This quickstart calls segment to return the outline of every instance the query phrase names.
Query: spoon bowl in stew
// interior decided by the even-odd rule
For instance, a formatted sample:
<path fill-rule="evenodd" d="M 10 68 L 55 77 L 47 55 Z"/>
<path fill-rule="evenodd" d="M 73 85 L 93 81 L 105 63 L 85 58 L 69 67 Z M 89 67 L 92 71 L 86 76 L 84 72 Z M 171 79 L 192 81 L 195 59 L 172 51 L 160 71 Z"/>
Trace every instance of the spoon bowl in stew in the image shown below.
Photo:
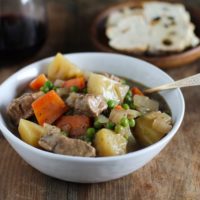
<path fill-rule="evenodd" d="M 139 150 L 124 155 L 107 157 L 99 157 L 91 158 L 70 156 L 54 154 L 31 146 L 24 142 L 17 136 L 17 132 L 9 121 L 6 113 L 6 109 L 11 100 L 21 93 L 26 88 L 28 83 L 35 77 L 42 72 L 46 72 L 48 65 L 53 58 L 52 57 L 34 63 L 22 69 L 11 76 L 0 85 L 0 93 L 2 94 L 0 104 L 0 129 L 7 141 L 13 148 L 28 164 L 46 175 L 56 178 L 67 181 L 83 183 L 92 183 L 108 181 L 122 177 L 135 171 L 142 167 L 154 158 L 164 148 L 177 132 L 183 119 L 185 108 L 184 98 L 179 88 L 169 91 L 159 92 L 167 104 L 171 112 L 173 123 L 173 127 L 170 132 L 159 141 L 154 144 Z M 117 54 L 105 53 L 75 53 L 65 55 L 70 61 L 74 63 L 82 69 L 87 71 L 106 72 L 138 82 L 148 87 L 153 87 L 174 81 L 173 79 L 163 71 L 153 65 L 138 59 L 131 57 Z"/>

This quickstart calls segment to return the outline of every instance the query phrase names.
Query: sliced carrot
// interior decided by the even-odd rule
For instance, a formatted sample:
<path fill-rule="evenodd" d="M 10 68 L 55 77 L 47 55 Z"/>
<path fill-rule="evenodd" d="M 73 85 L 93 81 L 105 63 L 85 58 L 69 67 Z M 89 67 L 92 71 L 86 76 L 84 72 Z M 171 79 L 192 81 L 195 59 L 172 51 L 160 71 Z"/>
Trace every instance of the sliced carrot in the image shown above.
<path fill-rule="evenodd" d="M 114 107 L 116 108 L 114 109 L 118 110 L 122 110 L 123 109 L 121 105 L 118 105 Z"/>
<path fill-rule="evenodd" d="M 144 95 L 140 89 L 136 87 L 133 87 L 131 90 L 133 95 L 139 95 L 144 96 Z"/>
<path fill-rule="evenodd" d="M 81 89 L 85 88 L 85 81 L 84 77 L 79 77 L 75 78 L 68 80 L 64 82 L 63 87 L 69 88 L 73 86 L 75 86 L 79 88 L 77 89 Z"/>
<path fill-rule="evenodd" d="M 54 90 L 52 90 L 50 91 L 33 102 L 32 105 L 33 110 L 39 124 L 42 125 L 44 124 L 42 123 L 47 123 L 51 124 L 61 116 L 68 108 L 66 104 L 64 102 Z"/>
<path fill-rule="evenodd" d="M 56 125 L 57 126 L 63 130 L 66 128 L 64 127 L 68 127 L 69 135 L 72 137 L 76 137 L 85 134 L 87 129 L 90 125 L 90 118 L 86 116 L 82 115 L 70 115 L 66 116 L 63 116 L 57 120 Z"/>
<path fill-rule="evenodd" d="M 45 75 L 46 74 L 41 74 L 37 76 L 29 85 L 30 88 L 34 90 L 39 90 L 41 86 L 42 87 L 46 81 L 48 81 L 48 80 Z"/>

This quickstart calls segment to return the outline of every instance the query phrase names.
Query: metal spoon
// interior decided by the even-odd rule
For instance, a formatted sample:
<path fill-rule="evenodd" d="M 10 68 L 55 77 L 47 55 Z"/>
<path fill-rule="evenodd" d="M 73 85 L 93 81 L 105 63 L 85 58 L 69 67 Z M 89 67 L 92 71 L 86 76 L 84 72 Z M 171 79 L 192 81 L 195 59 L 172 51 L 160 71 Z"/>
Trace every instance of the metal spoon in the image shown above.
<path fill-rule="evenodd" d="M 198 74 L 184 78 L 174 82 L 166 84 L 152 88 L 144 90 L 143 92 L 147 94 L 148 93 L 158 92 L 164 90 L 172 89 L 174 88 L 178 88 L 194 86 L 200 85 L 200 73 L 198 73 Z"/>

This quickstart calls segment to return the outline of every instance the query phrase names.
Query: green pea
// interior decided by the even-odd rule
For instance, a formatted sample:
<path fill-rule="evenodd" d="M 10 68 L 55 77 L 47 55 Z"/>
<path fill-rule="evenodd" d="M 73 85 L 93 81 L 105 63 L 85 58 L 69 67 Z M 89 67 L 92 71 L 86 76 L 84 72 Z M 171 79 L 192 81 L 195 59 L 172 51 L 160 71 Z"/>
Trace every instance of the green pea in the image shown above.
<path fill-rule="evenodd" d="M 40 91 L 42 91 L 43 93 L 44 87 L 42 87 L 44 86 L 40 87 Z"/>
<path fill-rule="evenodd" d="M 49 87 L 47 88 L 52 89 L 54 86 L 52 82 L 50 81 L 46 81 L 44 85 L 44 87 Z"/>
<path fill-rule="evenodd" d="M 49 88 L 45 86 L 43 86 L 40 88 L 40 92 L 41 91 L 45 93 L 47 93 L 49 90 Z"/>
<path fill-rule="evenodd" d="M 131 128 L 135 127 L 135 121 L 136 120 L 132 119 L 127 120 L 129 121 L 129 125 Z"/>
<path fill-rule="evenodd" d="M 118 124 L 114 127 L 116 128 L 114 129 L 116 133 L 120 133 L 123 129 L 123 126 L 122 126 Z"/>
<path fill-rule="evenodd" d="M 113 130 L 115 126 L 116 125 L 112 122 L 108 122 L 106 125 L 106 128 Z"/>
<path fill-rule="evenodd" d="M 129 126 L 129 120 L 125 117 L 123 117 L 120 121 L 120 125 L 123 125 L 121 126 L 125 127 Z"/>
<path fill-rule="evenodd" d="M 78 87 L 76 86 L 71 86 L 70 89 L 71 92 L 78 92 Z"/>
<path fill-rule="evenodd" d="M 113 100 L 108 100 L 107 104 L 108 106 L 108 108 L 112 109 L 116 106 L 116 102 Z"/>
<path fill-rule="evenodd" d="M 87 140 L 88 138 L 91 142 L 92 141 L 96 132 L 95 128 L 90 127 L 90 129 L 89 127 L 86 132 Z"/>
<path fill-rule="evenodd" d="M 94 126 L 97 130 L 98 129 L 102 128 L 102 124 L 100 122 L 96 121 L 94 122 Z"/>
<path fill-rule="evenodd" d="M 122 107 L 126 110 L 127 110 L 129 109 L 129 105 L 125 103 L 125 104 L 122 105 Z"/>

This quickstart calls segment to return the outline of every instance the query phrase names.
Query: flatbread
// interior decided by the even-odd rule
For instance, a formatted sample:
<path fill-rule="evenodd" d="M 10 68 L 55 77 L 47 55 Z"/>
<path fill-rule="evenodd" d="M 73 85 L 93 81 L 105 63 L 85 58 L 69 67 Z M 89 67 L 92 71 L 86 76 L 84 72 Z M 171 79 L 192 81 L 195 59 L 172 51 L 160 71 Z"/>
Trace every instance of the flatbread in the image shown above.
<path fill-rule="evenodd" d="M 144 20 L 144 17 L 141 15 L 131 15 L 125 17 L 119 21 L 119 22 L 116 26 L 108 28 L 106 33 L 107 33 L 108 38 L 110 38 L 109 44 L 110 46 L 119 50 L 129 51 L 137 53 L 141 53 L 146 51 L 148 46 L 148 37 L 147 32 L 148 34 L 148 29 L 147 25 Z"/>
<path fill-rule="evenodd" d="M 175 4 L 164 2 L 145 2 L 142 9 L 134 9 L 127 7 L 123 9 L 113 12 L 108 18 L 106 26 L 106 34 L 109 39 L 109 45 L 113 48 L 118 50 L 123 51 L 138 53 L 143 53 L 148 52 L 152 54 L 159 54 L 175 52 L 180 52 L 184 50 L 189 47 L 194 47 L 199 44 L 199 38 L 195 35 L 194 30 L 195 29 L 194 24 L 191 23 L 190 19 L 190 15 L 182 4 Z"/>
<path fill-rule="evenodd" d="M 149 2 L 144 4 L 144 16 L 149 26 L 149 52 L 154 54 L 166 52 L 180 52 L 188 47 L 193 46 L 198 44 L 199 42 L 198 38 L 194 35 L 194 25 L 190 21 L 190 17 L 189 13 L 185 9 L 185 7 L 181 4 L 173 4 L 162 2 Z"/>

